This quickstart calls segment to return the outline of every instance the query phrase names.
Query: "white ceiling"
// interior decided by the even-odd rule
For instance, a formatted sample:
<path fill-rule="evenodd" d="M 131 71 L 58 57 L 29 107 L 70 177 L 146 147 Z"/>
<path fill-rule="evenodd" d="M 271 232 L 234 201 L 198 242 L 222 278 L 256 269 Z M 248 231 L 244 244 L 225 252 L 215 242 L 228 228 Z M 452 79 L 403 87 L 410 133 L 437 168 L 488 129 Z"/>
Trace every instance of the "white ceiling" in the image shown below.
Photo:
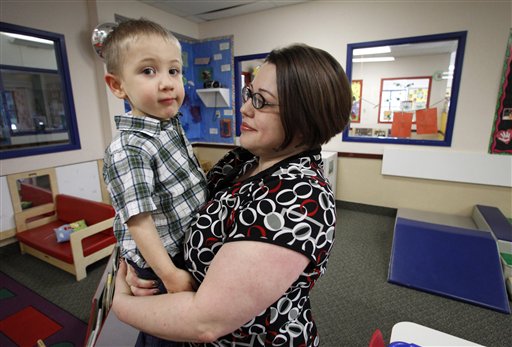
<path fill-rule="evenodd" d="M 138 0 L 164 11 L 186 19 L 198 23 L 232 17 L 261 11 L 289 5 L 311 1 L 314 0 L 250 0 L 240 1 L 230 0 L 226 1 L 210 0 Z"/>

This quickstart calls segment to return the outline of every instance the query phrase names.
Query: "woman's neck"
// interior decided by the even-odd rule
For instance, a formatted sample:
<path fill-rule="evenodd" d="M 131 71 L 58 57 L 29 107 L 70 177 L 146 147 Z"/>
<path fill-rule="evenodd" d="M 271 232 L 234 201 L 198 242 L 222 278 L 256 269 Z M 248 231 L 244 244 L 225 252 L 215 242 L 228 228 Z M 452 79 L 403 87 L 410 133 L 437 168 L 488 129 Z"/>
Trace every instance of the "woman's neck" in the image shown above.
<path fill-rule="evenodd" d="M 259 156 L 258 164 L 251 176 L 255 175 L 269 168 L 283 160 L 305 151 L 307 148 L 303 146 L 296 147 L 294 146 L 290 146 L 283 150 L 272 153 L 269 155 L 263 155 Z"/>

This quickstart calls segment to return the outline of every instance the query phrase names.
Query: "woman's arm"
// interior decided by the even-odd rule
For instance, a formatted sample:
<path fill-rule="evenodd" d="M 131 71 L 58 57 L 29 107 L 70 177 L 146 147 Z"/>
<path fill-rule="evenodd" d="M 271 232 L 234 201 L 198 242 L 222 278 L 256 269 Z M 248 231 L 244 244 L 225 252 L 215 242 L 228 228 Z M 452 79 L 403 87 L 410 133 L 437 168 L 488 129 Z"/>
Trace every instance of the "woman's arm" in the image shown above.
<path fill-rule="evenodd" d="M 210 342 L 237 329 L 270 306 L 285 292 L 304 270 L 310 261 L 306 256 L 292 250 L 266 243 L 254 241 L 235 241 L 223 245 L 214 258 L 203 282 L 197 292 L 186 292 L 153 296 L 133 297 L 125 280 L 126 266 L 122 266 L 116 280 L 116 288 L 113 305 L 113 309 L 119 319 L 139 329 L 162 338 L 177 341 Z"/>

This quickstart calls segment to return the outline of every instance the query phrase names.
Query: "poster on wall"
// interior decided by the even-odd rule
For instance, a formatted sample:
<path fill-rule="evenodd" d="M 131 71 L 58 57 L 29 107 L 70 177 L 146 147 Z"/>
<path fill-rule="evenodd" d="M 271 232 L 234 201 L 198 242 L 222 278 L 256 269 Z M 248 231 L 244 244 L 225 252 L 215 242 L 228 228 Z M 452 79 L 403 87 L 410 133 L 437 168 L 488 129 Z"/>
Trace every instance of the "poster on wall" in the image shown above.
<path fill-rule="evenodd" d="M 502 77 L 500 81 L 500 84 L 491 138 L 489 149 L 489 153 L 494 154 L 512 154 L 512 76 L 511 72 L 512 64 L 512 29 L 510 29 L 509 35 L 503 68 Z"/>

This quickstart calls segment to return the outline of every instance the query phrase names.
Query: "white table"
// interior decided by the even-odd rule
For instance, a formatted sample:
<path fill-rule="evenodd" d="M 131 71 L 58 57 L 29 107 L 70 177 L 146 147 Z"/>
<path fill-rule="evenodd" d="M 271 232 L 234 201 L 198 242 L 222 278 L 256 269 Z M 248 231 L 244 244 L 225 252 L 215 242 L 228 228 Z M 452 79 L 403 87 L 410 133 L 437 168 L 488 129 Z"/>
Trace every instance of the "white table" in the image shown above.
<path fill-rule="evenodd" d="M 411 322 L 400 322 L 395 324 L 392 329 L 390 343 L 395 342 L 399 342 L 413 343 L 423 347 L 450 347 L 454 346 L 461 347 L 478 346 L 483 347 L 483 346 L 443 332 L 430 328 Z"/>

